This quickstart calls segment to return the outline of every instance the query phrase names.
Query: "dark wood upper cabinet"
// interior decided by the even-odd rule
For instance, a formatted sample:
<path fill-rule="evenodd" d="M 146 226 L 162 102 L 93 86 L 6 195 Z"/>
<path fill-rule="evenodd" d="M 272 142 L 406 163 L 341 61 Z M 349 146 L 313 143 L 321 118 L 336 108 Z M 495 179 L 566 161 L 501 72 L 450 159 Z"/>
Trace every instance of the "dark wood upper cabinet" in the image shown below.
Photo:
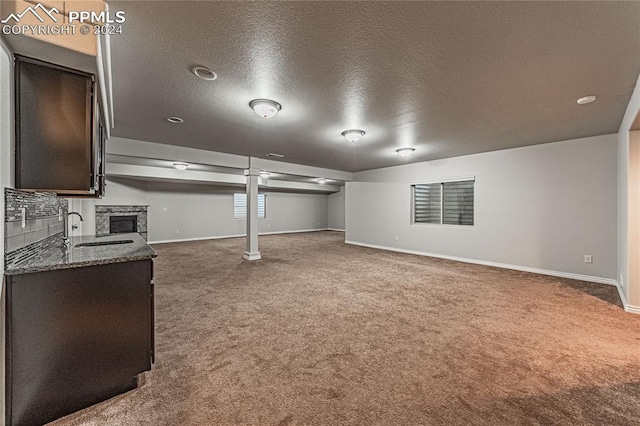
<path fill-rule="evenodd" d="M 18 189 L 54 192 L 63 196 L 78 196 L 99 197 L 103 195 L 104 175 L 104 148 L 105 136 L 104 123 L 95 92 L 95 77 L 90 74 L 37 60 L 16 55 L 15 60 L 16 169 L 15 183 Z"/>

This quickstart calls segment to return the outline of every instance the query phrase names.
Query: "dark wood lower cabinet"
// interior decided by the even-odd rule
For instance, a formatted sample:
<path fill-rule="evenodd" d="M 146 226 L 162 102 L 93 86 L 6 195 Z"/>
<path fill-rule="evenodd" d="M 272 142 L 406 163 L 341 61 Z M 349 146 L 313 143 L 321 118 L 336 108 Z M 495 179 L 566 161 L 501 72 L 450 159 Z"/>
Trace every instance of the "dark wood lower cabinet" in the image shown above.
<path fill-rule="evenodd" d="M 153 260 L 139 261 L 8 276 L 6 284 L 6 425 L 40 425 L 135 388 L 137 375 L 151 369 L 154 343 L 153 290 Z"/>

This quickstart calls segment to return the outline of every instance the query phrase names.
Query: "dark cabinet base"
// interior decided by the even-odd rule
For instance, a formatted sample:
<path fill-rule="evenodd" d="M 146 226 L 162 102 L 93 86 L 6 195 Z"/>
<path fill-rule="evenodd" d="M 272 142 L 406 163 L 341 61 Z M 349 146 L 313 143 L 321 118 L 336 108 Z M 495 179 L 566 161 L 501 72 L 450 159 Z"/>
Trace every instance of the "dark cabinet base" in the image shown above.
<path fill-rule="evenodd" d="M 40 425 L 135 388 L 137 375 L 150 369 L 153 343 L 152 268 L 152 260 L 136 261 L 12 276 L 7 277 L 6 364 L 6 401 L 8 425 Z"/>

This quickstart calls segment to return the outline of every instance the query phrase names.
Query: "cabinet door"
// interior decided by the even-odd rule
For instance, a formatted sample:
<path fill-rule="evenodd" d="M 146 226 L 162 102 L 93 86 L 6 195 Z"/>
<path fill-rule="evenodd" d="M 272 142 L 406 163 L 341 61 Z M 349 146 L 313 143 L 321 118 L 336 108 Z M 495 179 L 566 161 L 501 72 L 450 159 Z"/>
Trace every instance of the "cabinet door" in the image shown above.
<path fill-rule="evenodd" d="M 150 274 L 151 278 L 150 285 L 150 296 L 151 300 L 150 307 L 150 344 L 149 346 L 151 362 L 153 365 L 155 362 L 155 283 L 153 279 L 154 275 L 154 264 L 153 260 L 150 260 Z"/>
<path fill-rule="evenodd" d="M 93 182 L 94 145 L 93 106 L 94 79 L 92 75 L 16 55 L 15 70 L 16 116 L 16 188 L 23 189 L 55 192 L 62 195 L 91 195 L 95 192 Z"/>
<path fill-rule="evenodd" d="M 6 387 L 7 424 L 14 426 L 43 424 L 135 388 L 137 374 L 151 369 L 149 345 L 150 297 L 151 268 L 149 260 L 60 270 L 14 276 L 7 282 L 6 359 Z"/>

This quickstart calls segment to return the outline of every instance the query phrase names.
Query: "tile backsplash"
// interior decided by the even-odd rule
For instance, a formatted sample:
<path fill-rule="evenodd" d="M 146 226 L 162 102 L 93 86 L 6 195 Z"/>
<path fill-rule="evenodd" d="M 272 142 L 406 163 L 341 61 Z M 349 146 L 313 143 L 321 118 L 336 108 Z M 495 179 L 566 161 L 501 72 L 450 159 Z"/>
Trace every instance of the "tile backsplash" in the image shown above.
<path fill-rule="evenodd" d="M 46 193 L 35 193 L 5 188 L 5 239 L 4 243 L 5 253 L 4 264 L 5 268 L 20 262 L 37 256 L 50 246 L 62 244 L 62 236 L 64 229 L 64 222 L 59 214 L 61 208 L 64 216 L 68 211 L 68 201 L 57 197 L 56 194 Z"/>

